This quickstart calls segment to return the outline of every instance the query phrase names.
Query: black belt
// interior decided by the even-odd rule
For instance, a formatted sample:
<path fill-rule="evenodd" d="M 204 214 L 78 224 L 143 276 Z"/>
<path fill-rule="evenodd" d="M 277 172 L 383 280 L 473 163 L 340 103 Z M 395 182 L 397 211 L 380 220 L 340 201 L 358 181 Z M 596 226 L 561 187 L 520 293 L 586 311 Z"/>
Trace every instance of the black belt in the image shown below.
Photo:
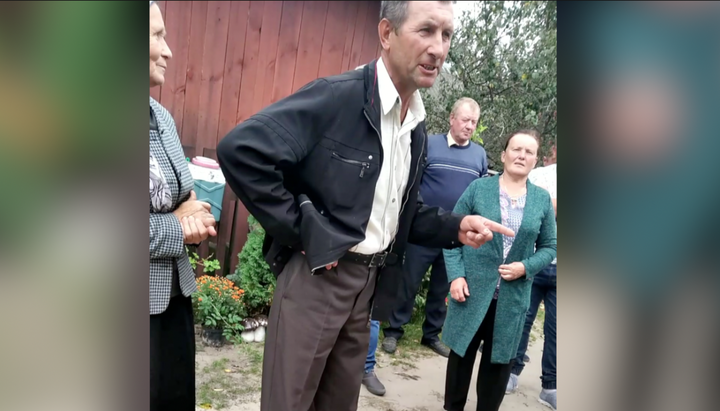
<path fill-rule="evenodd" d="M 346 261 L 355 263 L 366 266 L 370 268 L 377 267 L 382 267 L 388 264 L 395 265 L 398 260 L 398 256 L 393 253 L 383 252 L 370 255 L 362 254 L 351 252 L 347 252 L 344 256 L 339 259 L 342 261 Z"/>

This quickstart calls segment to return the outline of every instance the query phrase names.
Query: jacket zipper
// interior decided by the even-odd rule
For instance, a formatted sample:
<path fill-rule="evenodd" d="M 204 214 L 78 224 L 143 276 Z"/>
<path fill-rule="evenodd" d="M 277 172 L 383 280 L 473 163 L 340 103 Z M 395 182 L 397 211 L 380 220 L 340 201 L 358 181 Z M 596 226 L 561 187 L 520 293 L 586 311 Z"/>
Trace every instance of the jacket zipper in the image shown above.
<path fill-rule="evenodd" d="M 380 141 L 381 148 L 380 153 L 381 153 L 380 164 L 382 164 L 384 155 L 382 148 L 382 136 L 368 116 L 367 111 L 363 110 L 365 116 L 371 126 L 376 132 Z M 371 326 L 372 315 L 374 308 L 374 292 L 371 298 L 371 305 L 367 324 L 368 330 Z M 384 215 L 383 220 L 384 222 Z M 376 280 L 377 282 L 377 277 Z"/>
<path fill-rule="evenodd" d="M 351 164 L 362 167 L 361 168 L 359 177 L 363 179 L 365 170 L 370 168 L 370 164 L 366 162 L 357 161 L 357 160 L 348 159 L 342 156 L 335 152 L 332 153 L 332 154 L 334 158 L 338 159 L 340 161 L 350 164 Z"/>

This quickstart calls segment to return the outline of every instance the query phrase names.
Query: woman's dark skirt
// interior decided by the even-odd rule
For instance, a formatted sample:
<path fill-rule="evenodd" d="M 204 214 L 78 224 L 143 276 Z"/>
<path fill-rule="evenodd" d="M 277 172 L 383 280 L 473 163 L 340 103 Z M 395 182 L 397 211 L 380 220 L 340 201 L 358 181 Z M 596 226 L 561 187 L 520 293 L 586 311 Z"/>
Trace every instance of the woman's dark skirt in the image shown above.
<path fill-rule="evenodd" d="M 151 411 L 195 411 L 195 344 L 193 315 L 191 298 L 181 295 L 172 298 L 166 311 L 160 314 L 150 316 L 150 373 Z"/>

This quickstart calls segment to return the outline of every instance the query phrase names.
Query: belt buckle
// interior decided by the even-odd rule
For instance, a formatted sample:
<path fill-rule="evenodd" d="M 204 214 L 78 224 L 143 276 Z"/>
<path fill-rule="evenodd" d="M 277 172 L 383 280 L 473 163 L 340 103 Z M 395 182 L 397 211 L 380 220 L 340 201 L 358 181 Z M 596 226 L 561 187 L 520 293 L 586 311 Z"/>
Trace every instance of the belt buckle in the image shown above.
<path fill-rule="evenodd" d="M 370 261 L 369 268 L 380 267 L 384 265 L 388 254 L 387 252 L 381 252 L 383 253 L 378 253 L 373 255 Z M 378 262 L 376 262 L 376 258 L 378 258 L 381 260 Z"/>

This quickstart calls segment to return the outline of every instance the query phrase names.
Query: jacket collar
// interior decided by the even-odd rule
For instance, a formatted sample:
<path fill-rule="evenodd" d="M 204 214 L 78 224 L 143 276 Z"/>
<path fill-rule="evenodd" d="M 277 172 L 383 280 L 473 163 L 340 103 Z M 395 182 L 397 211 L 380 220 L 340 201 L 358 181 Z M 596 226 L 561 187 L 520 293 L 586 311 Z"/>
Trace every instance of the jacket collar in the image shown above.
<path fill-rule="evenodd" d="M 381 112 L 387 114 L 394 106 L 399 101 L 400 97 L 391 80 L 384 64 L 380 58 L 379 58 L 364 66 L 364 83 L 366 92 L 365 105 L 365 109 L 374 125 L 379 128 Z M 410 96 L 410 110 L 414 116 L 418 117 L 418 122 L 424 122 L 426 115 L 425 109 L 419 89 Z"/>
<path fill-rule="evenodd" d="M 381 103 L 378 84 L 377 83 L 377 66 L 378 58 L 363 67 L 364 85 L 366 93 L 365 98 L 364 110 L 373 126 L 380 131 Z"/>

